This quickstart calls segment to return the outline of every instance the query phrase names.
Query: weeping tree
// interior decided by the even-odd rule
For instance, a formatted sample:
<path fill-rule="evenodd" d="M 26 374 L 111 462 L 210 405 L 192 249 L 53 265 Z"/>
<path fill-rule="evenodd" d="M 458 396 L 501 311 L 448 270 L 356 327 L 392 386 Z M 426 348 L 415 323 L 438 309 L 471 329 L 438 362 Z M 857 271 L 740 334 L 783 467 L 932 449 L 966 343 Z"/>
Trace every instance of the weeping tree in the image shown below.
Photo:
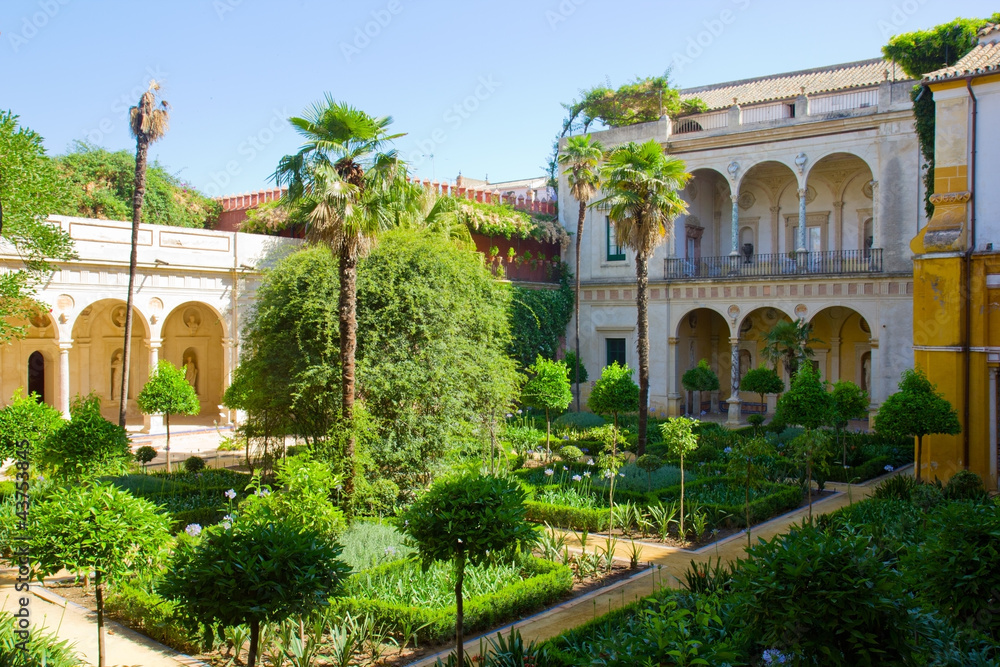
<path fill-rule="evenodd" d="M 141 95 L 138 105 L 130 108 L 130 131 L 136 142 L 135 178 L 134 182 L 131 245 L 126 313 L 124 325 L 124 341 L 123 345 L 121 391 L 119 411 L 119 425 L 124 428 L 126 419 L 132 335 L 134 288 L 137 260 L 138 235 L 146 186 L 146 177 L 149 145 L 163 137 L 168 128 L 169 116 L 169 105 L 164 101 L 156 102 L 156 93 L 160 88 L 156 80 L 151 80 L 147 91 Z"/>

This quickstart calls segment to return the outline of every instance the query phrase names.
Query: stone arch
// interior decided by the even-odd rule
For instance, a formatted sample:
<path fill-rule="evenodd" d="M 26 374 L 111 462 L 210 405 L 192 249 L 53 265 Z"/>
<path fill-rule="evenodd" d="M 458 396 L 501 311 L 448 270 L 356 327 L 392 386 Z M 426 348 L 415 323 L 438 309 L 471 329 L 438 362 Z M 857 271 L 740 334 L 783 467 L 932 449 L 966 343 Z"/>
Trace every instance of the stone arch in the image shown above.
<path fill-rule="evenodd" d="M 779 306 L 763 305 L 754 308 L 746 313 L 738 322 L 738 354 L 749 353 L 749 368 L 755 368 L 768 363 L 764 354 L 767 333 L 780 321 L 792 322 L 796 318 Z M 760 397 L 754 393 L 740 391 L 739 397 L 743 405 L 741 409 L 743 413 L 759 412 L 762 408 L 758 405 Z M 777 370 L 787 384 L 789 379 L 787 370 L 782 363 Z M 773 410 L 774 405 L 769 405 L 764 408 L 768 411 Z"/>
<path fill-rule="evenodd" d="M 171 424 L 209 425 L 220 418 L 219 406 L 222 401 L 227 374 L 225 339 L 227 330 L 225 320 L 217 310 L 209 304 L 199 301 L 188 301 L 174 306 L 163 319 L 160 331 L 162 340 L 159 354 L 159 358 L 170 362 L 178 368 L 188 367 L 185 371 L 185 375 L 196 391 L 201 407 L 199 414 L 192 417 L 179 416 L 171 419 Z"/>
<path fill-rule="evenodd" d="M 746 225 L 755 228 L 755 254 L 774 254 L 782 251 L 782 227 L 780 223 L 782 211 L 789 212 L 797 209 L 797 177 L 795 171 L 781 160 L 768 159 L 759 161 L 746 169 L 741 180 L 739 199 L 739 225 L 741 229 Z"/>
<path fill-rule="evenodd" d="M 676 335 L 677 355 L 673 370 L 675 374 L 673 382 L 683 399 L 683 411 L 692 414 L 699 414 L 703 412 L 720 412 L 720 398 L 728 397 L 731 363 L 729 342 L 731 331 L 729 321 L 723 313 L 710 305 L 688 309 L 678 320 L 674 329 Z M 706 359 L 720 380 L 720 389 L 699 398 L 696 393 L 688 392 L 683 386 L 681 379 L 686 371 L 695 366 L 702 359 Z"/>
<path fill-rule="evenodd" d="M 813 335 L 821 341 L 814 344 L 815 359 L 818 363 L 822 379 L 832 383 L 842 380 L 848 380 L 871 391 L 872 356 L 872 320 L 864 315 L 862 309 L 836 304 L 827 304 L 817 310 L 809 320 L 813 327 Z M 868 365 L 866 369 L 865 364 L 866 357 Z"/>
<path fill-rule="evenodd" d="M 823 241 L 824 250 L 863 250 L 863 234 L 862 227 L 865 219 L 873 218 L 874 206 L 873 200 L 867 198 L 865 184 L 873 181 L 873 170 L 865 158 L 855 153 L 841 150 L 834 150 L 828 152 L 809 164 L 808 179 L 816 188 L 821 181 L 827 185 L 814 207 L 822 211 L 830 211 L 830 216 Z"/>
<path fill-rule="evenodd" d="M 808 155 L 809 159 L 806 166 L 804 175 L 807 183 L 811 177 L 815 169 L 824 162 L 834 158 L 843 157 L 850 157 L 855 158 L 863 163 L 873 175 L 876 169 L 873 169 L 871 160 L 863 154 L 863 151 L 857 151 L 852 149 L 836 148 L 832 148 L 816 155 Z"/>
<path fill-rule="evenodd" d="M 728 253 L 729 245 L 728 223 L 731 208 L 730 191 L 730 182 L 724 172 L 710 166 L 691 169 L 692 177 L 685 188 L 680 194 L 688 204 L 688 214 L 677 219 L 674 230 L 672 256 L 692 260 Z"/>

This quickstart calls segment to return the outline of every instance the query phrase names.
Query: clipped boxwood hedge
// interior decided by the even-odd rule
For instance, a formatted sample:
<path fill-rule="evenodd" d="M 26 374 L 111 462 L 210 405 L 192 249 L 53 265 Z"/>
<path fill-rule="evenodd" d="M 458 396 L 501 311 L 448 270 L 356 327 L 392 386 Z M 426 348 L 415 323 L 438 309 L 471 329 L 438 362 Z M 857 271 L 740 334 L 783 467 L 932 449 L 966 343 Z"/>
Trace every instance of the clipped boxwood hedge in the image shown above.
<path fill-rule="evenodd" d="M 178 603 L 153 593 L 149 593 L 126 582 L 117 584 L 109 591 L 105 604 L 105 611 L 108 617 L 159 642 L 183 653 L 196 654 L 201 651 L 201 633 L 193 633 L 183 625 L 177 613 Z"/>
<path fill-rule="evenodd" d="M 528 556 L 524 562 L 525 578 L 516 580 L 495 593 L 464 600 L 464 628 L 466 633 L 483 631 L 540 609 L 558 600 L 571 591 L 573 584 L 572 570 L 567 566 Z M 366 598 L 343 597 L 330 599 L 335 614 L 351 613 L 352 615 L 365 614 L 394 633 L 401 634 L 403 627 L 418 628 L 415 639 L 419 642 L 442 642 L 454 637 L 456 618 L 455 604 L 440 608 L 415 607 Z M 413 567 L 420 567 L 413 560 L 400 560 L 380 566 L 374 570 Z"/>
<path fill-rule="evenodd" d="M 526 501 L 526 518 L 531 521 L 548 524 L 555 527 L 577 530 L 585 530 L 589 532 L 595 532 L 607 529 L 610 524 L 610 509 L 602 509 L 579 508 L 562 505 L 558 505 L 535 501 Z"/>
<path fill-rule="evenodd" d="M 891 464 L 892 459 L 888 456 L 879 456 L 854 467 L 844 468 L 837 463 L 832 463 L 828 472 L 827 481 L 842 482 L 848 483 L 858 481 L 866 481 L 887 473 L 886 466 Z"/>
<path fill-rule="evenodd" d="M 766 494 L 749 502 L 750 524 L 757 524 L 796 508 L 801 504 L 804 492 L 801 486 L 788 484 L 764 483 L 757 488 Z M 746 528 L 746 508 L 744 503 L 731 504 L 704 502 L 696 497 L 698 487 L 722 483 L 732 485 L 737 488 L 743 488 L 738 481 L 728 477 L 718 476 L 685 483 L 685 498 L 690 502 L 696 502 L 700 508 L 712 510 L 721 515 L 728 515 L 719 527 Z M 680 494 L 680 485 L 653 494 L 668 501 L 678 500 Z"/>

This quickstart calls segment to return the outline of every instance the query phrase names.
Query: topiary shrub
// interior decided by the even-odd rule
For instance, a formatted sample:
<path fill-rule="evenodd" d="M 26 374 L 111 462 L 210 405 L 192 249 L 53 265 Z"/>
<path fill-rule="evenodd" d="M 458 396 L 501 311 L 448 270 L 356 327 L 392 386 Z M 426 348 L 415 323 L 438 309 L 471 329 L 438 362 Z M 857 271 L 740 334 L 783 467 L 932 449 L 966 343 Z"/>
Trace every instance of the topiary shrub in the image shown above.
<path fill-rule="evenodd" d="M 185 471 L 189 473 L 195 473 L 203 470 L 206 466 L 205 460 L 199 457 L 193 456 L 185 460 L 184 465 Z"/>
<path fill-rule="evenodd" d="M 911 502 L 918 508 L 926 513 L 941 504 L 944 500 L 944 495 L 942 489 L 936 485 L 928 484 L 918 484 L 911 491 Z"/>
<path fill-rule="evenodd" d="M 139 448 L 135 453 L 135 457 L 136 461 L 143 465 L 144 470 L 146 468 L 147 464 L 154 460 L 157 455 L 157 451 L 152 447 L 147 445 Z"/>
<path fill-rule="evenodd" d="M 961 470 L 952 476 L 944 488 L 944 493 L 945 497 L 951 500 L 979 500 L 986 496 L 986 493 L 982 479 L 977 474 L 967 470 Z"/>
<path fill-rule="evenodd" d="M 559 451 L 559 455 L 562 460 L 569 462 L 577 461 L 584 455 L 580 448 L 572 445 L 565 445 Z"/>
<path fill-rule="evenodd" d="M 585 431 L 589 429 L 605 425 L 606 421 L 601 416 L 588 412 L 567 412 L 556 418 L 552 423 L 557 430 Z"/>

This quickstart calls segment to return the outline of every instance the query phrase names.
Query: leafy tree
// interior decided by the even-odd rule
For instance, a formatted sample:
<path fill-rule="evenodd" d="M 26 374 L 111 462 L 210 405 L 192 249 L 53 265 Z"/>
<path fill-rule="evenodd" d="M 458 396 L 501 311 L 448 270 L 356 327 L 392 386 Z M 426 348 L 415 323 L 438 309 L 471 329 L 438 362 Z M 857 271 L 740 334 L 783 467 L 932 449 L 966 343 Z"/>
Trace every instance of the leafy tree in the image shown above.
<path fill-rule="evenodd" d="M 157 455 L 157 451 L 152 447 L 147 445 L 138 448 L 135 453 L 136 461 L 142 464 L 144 472 L 146 470 L 147 464 L 154 460 Z"/>
<path fill-rule="evenodd" d="M 0 410 L 0 461 L 14 457 L 15 450 L 20 449 L 21 441 L 27 441 L 29 453 L 32 457 L 37 453 L 39 445 L 62 426 L 64 422 L 60 413 L 49 405 L 41 401 L 36 394 L 24 396 L 20 388 L 15 391 L 9 404 Z"/>
<path fill-rule="evenodd" d="M 77 142 L 68 153 L 53 158 L 67 193 L 65 201 L 53 212 L 65 215 L 114 220 L 130 220 L 133 212 L 136 162 L 135 155 L 125 150 L 111 151 L 83 142 Z M 172 174 L 155 161 L 147 165 L 146 184 L 142 209 L 142 220 L 147 223 L 192 228 L 211 227 L 221 211 L 221 203 L 207 197 Z M 251 209 L 248 213 L 253 217 L 258 209 Z"/>
<path fill-rule="evenodd" d="M 810 346 L 821 341 L 812 335 L 813 325 L 800 318 L 792 322 L 785 320 L 779 321 L 764 337 L 765 346 L 762 351 L 764 358 L 772 362 L 775 371 L 779 362 L 783 362 L 790 377 L 794 377 L 800 366 L 806 364 L 814 356 L 814 351 Z"/>
<path fill-rule="evenodd" d="M 648 490 L 651 490 L 651 473 L 661 468 L 664 464 L 663 460 L 658 456 L 651 454 L 644 454 L 636 459 L 635 463 L 637 467 L 647 473 Z"/>
<path fill-rule="evenodd" d="M 544 411 L 546 419 L 546 444 L 547 456 L 551 456 L 550 442 L 551 432 L 551 412 L 565 410 L 573 398 L 570 388 L 569 371 L 564 362 L 546 360 L 539 355 L 534 365 L 528 368 L 529 378 L 522 390 L 521 400 L 530 407 Z"/>
<path fill-rule="evenodd" d="M 163 414 L 166 428 L 166 442 L 165 451 L 167 472 L 171 472 L 170 439 L 169 419 L 172 414 L 195 415 L 200 411 L 200 404 L 195 390 L 186 379 L 184 368 L 179 369 L 167 360 L 161 360 L 136 399 L 138 406 L 144 414 Z"/>
<path fill-rule="evenodd" d="M 181 603 L 180 609 L 193 627 L 202 622 L 221 636 L 221 629 L 246 624 L 251 631 L 247 667 L 255 667 L 259 657 L 261 623 L 281 623 L 289 617 L 306 615 L 326 606 L 350 568 L 338 559 L 341 548 L 320 534 L 283 521 L 267 522 L 248 521 L 237 515 L 232 522 L 215 525 L 200 532 L 199 540 L 179 540 L 171 562 L 159 585 L 159 593 Z"/>
<path fill-rule="evenodd" d="M 591 135 L 587 135 L 568 137 L 562 153 L 558 155 L 558 162 L 565 167 L 564 173 L 567 177 L 571 195 L 579 204 L 576 235 L 574 304 L 575 342 L 572 370 L 573 383 L 577 386 L 576 411 L 580 410 L 579 384 L 584 381 L 580 369 L 580 332 L 579 313 L 580 291 L 580 270 L 582 247 L 582 239 L 588 202 L 594 197 L 601 184 L 599 165 L 603 157 L 604 149 L 598 141 L 591 141 Z"/>
<path fill-rule="evenodd" d="M 843 430 L 852 419 L 862 419 L 867 415 L 869 406 L 869 396 L 859 386 L 849 380 L 840 380 L 834 384 L 832 391 L 832 412 L 831 423 L 837 431 L 837 435 L 842 444 L 842 465 L 846 466 L 846 441 L 843 437 Z"/>
<path fill-rule="evenodd" d="M 936 386 L 930 382 L 922 370 L 906 369 L 898 386 L 899 391 L 891 395 L 882 403 L 876 416 L 875 431 L 895 436 L 916 437 L 917 441 L 916 462 L 916 479 L 920 481 L 922 468 L 922 438 L 930 434 L 941 434 L 956 435 L 961 433 L 961 426 L 956 412 L 946 398 L 936 390 Z"/>
<path fill-rule="evenodd" d="M 744 490 L 745 504 L 745 516 L 748 548 L 751 544 L 750 511 L 750 490 L 759 488 L 766 479 L 767 469 L 767 464 L 773 453 L 773 448 L 765 439 L 758 437 L 753 437 L 739 441 L 733 448 L 733 452 L 727 465 L 727 475 L 733 477 Z"/>
<path fill-rule="evenodd" d="M 638 409 L 639 388 L 632 379 L 632 371 L 627 365 L 621 366 L 615 362 L 601 370 L 601 378 L 596 381 L 588 400 L 588 408 L 593 412 L 600 415 L 611 415 L 613 419 L 613 433 L 612 452 L 616 452 L 618 425 L 618 418 L 621 413 L 631 413 Z"/>
<path fill-rule="evenodd" d="M 780 423 L 799 425 L 807 429 L 815 429 L 828 424 L 835 418 L 833 410 L 834 405 L 832 395 L 823 387 L 818 372 L 811 363 L 804 363 L 793 378 L 788 391 L 782 396 L 777 405 L 776 418 Z"/>
<path fill-rule="evenodd" d="M 502 558 L 515 550 L 533 545 L 538 535 L 525 518 L 525 493 L 517 483 L 511 480 L 488 476 L 467 476 L 438 482 L 403 514 L 405 532 L 417 543 L 425 571 L 435 561 L 452 562 L 456 568 L 456 650 L 458 667 L 464 666 L 463 645 L 464 641 L 463 626 L 464 616 L 462 591 L 466 564 L 476 565 Z"/>
<path fill-rule="evenodd" d="M 715 391 L 720 388 L 720 382 L 718 376 L 711 368 L 706 359 L 701 359 L 695 367 L 690 369 L 683 374 L 682 379 L 682 386 L 688 391 L 692 392 L 697 391 L 699 395 L 698 409 L 690 412 L 693 414 L 699 414 L 702 401 L 701 393 Z"/>
<path fill-rule="evenodd" d="M 123 345 L 121 389 L 119 408 L 119 426 L 125 428 L 129 382 L 133 318 L 134 287 L 136 272 L 139 228 L 145 196 L 148 148 L 150 144 L 162 138 L 169 126 L 169 105 L 161 100 L 158 108 L 156 104 L 156 93 L 159 89 L 159 85 L 151 80 L 148 90 L 141 96 L 138 105 L 130 108 L 130 131 L 136 142 L 135 173 L 133 195 L 131 247 L 127 301 L 124 328 L 124 341 Z"/>
<path fill-rule="evenodd" d="M 684 524 L 684 499 L 685 495 L 684 482 L 684 455 L 691 452 L 698 448 L 698 437 L 694 432 L 694 427 L 700 422 L 684 417 L 670 418 L 660 426 L 664 442 L 671 453 L 678 456 L 680 460 L 681 491 L 680 496 L 680 514 L 679 533 L 682 539 L 685 535 Z"/>
<path fill-rule="evenodd" d="M 762 365 L 760 367 L 749 370 L 743 377 L 740 382 L 739 390 L 757 393 L 760 397 L 760 402 L 766 406 L 765 394 L 780 394 L 786 389 L 783 381 L 774 370 Z"/>
<path fill-rule="evenodd" d="M 356 393 L 357 309 L 357 269 L 359 260 L 374 240 L 391 225 L 408 199 L 405 165 L 394 150 L 387 150 L 392 141 L 402 135 L 390 135 L 391 117 L 374 117 L 328 96 L 290 121 L 306 141 L 297 153 L 282 157 L 274 176 L 277 185 L 287 185 L 287 202 L 305 213 L 307 238 L 325 243 L 338 258 L 338 314 L 341 384 L 340 418 L 347 434 L 343 454 L 349 463 L 345 468 L 344 490 L 348 497 L 353 496 L 356 439 L 351 428 Z"/>
<path fill-rule="evenodd" d="M 699 99 L 681 100 L 678 89 L 671 86 L 666 74 L 662 76 L 639 78 L 614 90 L 606 86 L 599 86 L 583 91 L 581 100 L 565 106 L 569 114 L 564 123 L 563 134 L 576 129 L 586 132 L 591 124 L 596 120 L 611 128 L 658 120 L 662 116 L 676 117 L 705 110 L 707 106 Z"/>
<path fill-rule="evenodd" d="M 805 489 L 808 496 L 809 510 L 809 520 L 812 521 L 812 493 L 811 484 L 815 472 L 825 475 L 830 453 L 830 448 L 829 436 L 823 431 L 812 429 L 808 429 L 792 440 L 790 444 L 790 449 L 794 461 L 804 469 Z"/>
<path fill-rule="evenodd" d="M 607 196 L 593 205 L 606 208 L 614 227 L 618 243 L 633 250 L 635 254 L 637 286 L 636 290 L 639 372 L 638 455 L 646 452 L 649 384 L 648 262 L 656 248 L 666 240 L 673 220 L 687 211 L 687 205 L 678 193 L 691 177 L 681 159 L 666 155 L 659 141 L 651 140 L 642 144 L 631 142 L 617 147 L 608 154 L 601 171 Z"/>
<path fill-rule="evenodd" d="M 71 404 L 71 419 L 41 442 L 38 449 L 39 461 L 42 468 L 52 471 L 56 478 L 71 480 L 80 480 L 109 475 L 124 474 L 132 458 L 131 448 L 125 429 L 105 419 L 101 414 L 99 397 L 94 393 L 85 397 L 77 397 Z"/>
<path fill-rule="evenodd" d="M 9 111 L 0 111 L 0 237 L 12 245 L 24 262 L 23 270 L 0 273 L 0 344 L 24 336 L 25 326 L 20 323 L 38 313 L 43 308 L 35 299 L 35 287 L 52 268 L 49 260 L 70 259 L 73 255 L 71 238 L 61 228 L 44 223 L 48 216 L 57 210 L 67 195 L 52 161 L 46 156 L 41 136 L 19 124 L 18 117 Z"/>
<path fill-rule="evenodd" d="M 30 514 L 32 527 L 31 554 L 38 567 L 37 575 L 40 582 L 46 577 L 64 569 L 88 576 L 93 570 L 97 611 L 99 667 L 105 665 L 104 584 L 131 577 L 147 568 L 169 538 L 169 517 L 161 513 L 159 508 L 147 500 L 138 498 L 109 484 L 95 484 L 59 489 L 33 507 Z"/>

